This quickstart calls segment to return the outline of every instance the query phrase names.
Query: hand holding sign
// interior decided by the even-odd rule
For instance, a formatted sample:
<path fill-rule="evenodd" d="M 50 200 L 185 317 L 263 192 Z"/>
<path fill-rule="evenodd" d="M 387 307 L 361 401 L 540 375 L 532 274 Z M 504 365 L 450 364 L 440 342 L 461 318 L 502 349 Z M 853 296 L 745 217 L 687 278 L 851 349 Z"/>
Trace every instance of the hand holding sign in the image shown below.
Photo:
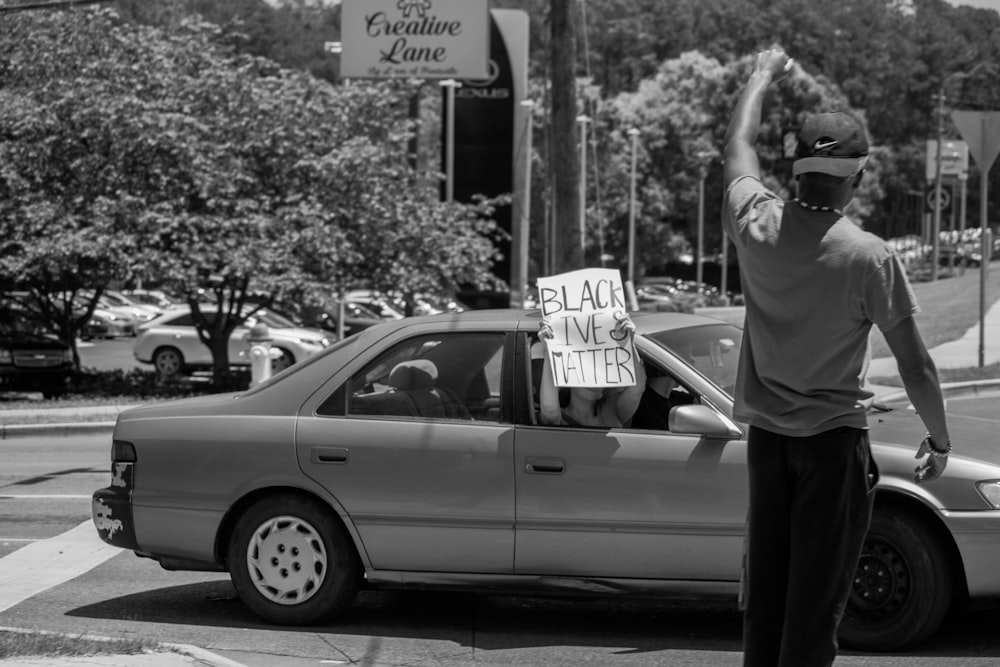
<path fill-rule="evenodd" d="M 635 327 L 626 311 L 624 291 L 618 271 L 610 269 L 585 269 L 538 279 L 538 285 L 543 318 L 539 335 L 546 343 L 547 353 L 556 386 L 577 387 L 622 387 L 635 385 L 635 353 L 632 341 Z"/>

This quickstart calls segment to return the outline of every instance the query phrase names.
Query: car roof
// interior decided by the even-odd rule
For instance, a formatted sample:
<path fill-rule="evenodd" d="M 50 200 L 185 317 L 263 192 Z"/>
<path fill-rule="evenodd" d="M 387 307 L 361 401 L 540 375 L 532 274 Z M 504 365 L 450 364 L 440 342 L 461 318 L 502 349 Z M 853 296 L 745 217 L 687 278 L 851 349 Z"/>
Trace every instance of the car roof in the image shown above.
<path fill-rule="evenodd" d="M 438 326 L 451 323 L 458 325 L 465 324 L 495 325 L 499 328 L 508 327 L 516 321 L 518 330 L 537 330 L 541 315 L 540 309 L 524 309 L 511 308 L 501 309 L 468 310 L 459 312 L 447 312 L 431 315 L 415 316 L 378 325 L 384 331 L 383 327 L 388 326 L 401 328 L 428 323 L 432 323 Z M 638 311 L 630 314 L 639 334 L 704 325 L 730 324 L 723 320 L 693 313 L 675 312 L 650 312 Z"/>

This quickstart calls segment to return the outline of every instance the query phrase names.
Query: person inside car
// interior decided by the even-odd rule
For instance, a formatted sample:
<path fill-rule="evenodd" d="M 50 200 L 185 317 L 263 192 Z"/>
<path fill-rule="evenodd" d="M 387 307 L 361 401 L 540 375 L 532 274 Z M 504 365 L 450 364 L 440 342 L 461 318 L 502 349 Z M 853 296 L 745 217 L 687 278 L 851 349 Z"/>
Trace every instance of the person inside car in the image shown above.
<path fill-rule="evenodd" d="M 606 428 L 622 427 L 628 423 L 639 404 L 646 382 L 644 364 L 637 354 L 635 365 L 635 385 L 626 387 L 576 387 L 559 389 L 555 385 L 547 352 L 544 359 L 539 388 L 540 422 L 546 424 Z M 634 335 L 635 326 L 630 317 L 624 313 L 618 318 L 615 328 L 617 334 Z M 544 317 L 540 323 L 539 339 L 544 346 L 554 337 L 550 321 Z"/>

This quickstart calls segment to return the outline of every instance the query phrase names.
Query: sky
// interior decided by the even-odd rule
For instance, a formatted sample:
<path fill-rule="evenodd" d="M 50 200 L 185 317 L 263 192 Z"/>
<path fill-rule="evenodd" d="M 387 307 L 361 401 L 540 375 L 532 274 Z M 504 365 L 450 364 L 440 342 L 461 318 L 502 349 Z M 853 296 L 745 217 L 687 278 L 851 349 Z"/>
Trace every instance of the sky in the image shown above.
<path fill-rule="evenodd" d="M 946 0 L 953 5 L 964 5 L 981 8 L 988 8 L 1000 12 L 1000 0 Z"/>

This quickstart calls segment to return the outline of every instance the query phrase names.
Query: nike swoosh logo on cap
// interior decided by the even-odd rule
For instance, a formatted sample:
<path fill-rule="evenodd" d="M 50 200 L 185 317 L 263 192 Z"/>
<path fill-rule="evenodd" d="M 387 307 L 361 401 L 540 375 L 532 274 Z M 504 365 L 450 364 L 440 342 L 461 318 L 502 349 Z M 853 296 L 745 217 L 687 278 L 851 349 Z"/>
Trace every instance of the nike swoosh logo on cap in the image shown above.
<path fill-rule="evenodd" d="M 835 147 L 839 142 L 835 140 L 832 141 L 824 142 L 817 141 L 814 145 L 814 150 L 817 151 Z"/>

